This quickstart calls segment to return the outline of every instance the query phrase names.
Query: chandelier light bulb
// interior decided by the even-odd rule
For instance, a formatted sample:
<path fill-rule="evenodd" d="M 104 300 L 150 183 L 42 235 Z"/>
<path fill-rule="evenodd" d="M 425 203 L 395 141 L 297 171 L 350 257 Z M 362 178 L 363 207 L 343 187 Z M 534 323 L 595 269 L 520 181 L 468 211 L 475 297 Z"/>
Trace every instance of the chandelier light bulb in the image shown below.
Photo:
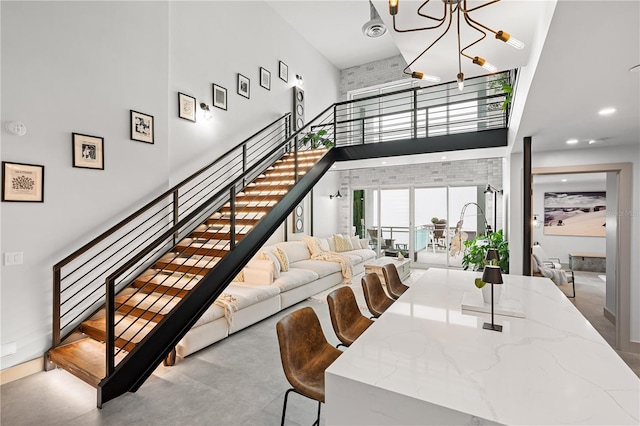
<path fill-rule="evenodd" d="M 389 9 L 390 15 L 397 15 L 398 11 L 398 0 L 389 0 Z"/>
<path fill-rule="evenodd" d="M 524 45 L 525 46 L 523 42 L 511 36 L 507 33 L 503 31 L 498 31 L 496 34 L 496 39 L 500 40 L 517 49 L 520 50 L 524 49 Z"/>
<path fill-rule="evenodd" d="M 457 76 L 458 89 L 461 91 L 463 91 L 464 87 L 464 74 L 462 73 L 458 73 Z"/>
<path fill-rule="evenodd" d="M 431 82 L 437 83 L 441 81 L 441 77 L 425 74 L 423 73 L 418 71 L 414 71 L 411 75 L 412 78 L 417 79 L 423 80 Z"/>
<path fill-rule="evenodd" d="M 475 64 L 480 66 L 486 70 L 492 73 L 496 72 L 497 68 L 493 65 L 486 61 L 484 58 L 476 56 L 472 61 Z"/>

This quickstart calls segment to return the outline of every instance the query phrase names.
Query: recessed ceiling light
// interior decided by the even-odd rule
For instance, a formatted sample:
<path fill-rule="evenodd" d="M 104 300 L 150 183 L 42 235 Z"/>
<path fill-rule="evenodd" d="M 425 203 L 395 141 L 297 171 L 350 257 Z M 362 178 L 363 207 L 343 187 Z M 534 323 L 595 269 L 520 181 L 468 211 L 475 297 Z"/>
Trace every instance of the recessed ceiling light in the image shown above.
<path fill-rule="evenodd" d="M 629 71 L 633 72 L 637 72 L 640 71 L 640 64 L 636 65 L 630 68 Z"/>
<path fill-rule="evenodd" d="M 605 109 L 601 109 L 599 112 L 600 115 L 610 115 L 616 112 L 616 109 L 614 108 L 603 108 Z"/>
<path fill-rule="evenodd" d="M 380 163 L 384 165 L 388 163 L 386 161 L 382 161 L 382 162 Z"/>
<path fill-rule="evenodd" d="M 598 141 L 594 140 L 589 140 L 588 144 L 589 143 L 590 144 L 594 144 Z"/>
<path fill-rule="evenodd" d="M 566 143 L 571 145 L 573 144 L 577 144 L 579 142 L 578 139 L 569 139 L 571 140 L 567 140 Z"/>
<path fill-rule="evenodd" d="M 441 156 L 441 160 L 446 160 L 447 158 L 447 156 Z"/>
<path fill-rule="evenodd" d="M 334 164 L 333 166 L 332 164 L 332 168 L 336 168 L 338 166 Z"/>
<path fill-rule="evenodd" d="M 561 179 L 561 182 L 567 182 L 567 181 L 566 177 L 565 179 Z"/>

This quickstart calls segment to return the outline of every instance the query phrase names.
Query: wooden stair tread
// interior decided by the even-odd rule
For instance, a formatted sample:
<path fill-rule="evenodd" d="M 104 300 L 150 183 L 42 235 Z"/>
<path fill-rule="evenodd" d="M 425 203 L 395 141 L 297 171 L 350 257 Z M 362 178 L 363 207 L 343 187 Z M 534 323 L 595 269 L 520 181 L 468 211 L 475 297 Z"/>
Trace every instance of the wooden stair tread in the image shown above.
<path fill-rule="evenodd" d="M 216 265 L 220 258 L 205 256 L 182 257 L 174 253 L 169 253 L 155 263 L 155 269 L 164 270 L 175 272 L 181 272 L 190 273 L 196 275 L 203 275 L 205 274 Z"/>
<path fill-rule="evenodd" d="M 154 327 L 155 323 L 143 319 L 139 319 L 131 316 L 125 316 L 115 312 L 115 331 L 116 339 L 115 343 L 116 347 L 122 348 L 129 351 L 147 335 Z M 95 339 L 102 341 L 106 340 L 106 318 L 100 318 L 84 321 L 81 326 L 82 332 Z"/>
<path fill-rule="evenodd" d="M 49 357 L 50 361 L 59 367 L 69 372 L 92 386 L 97 387 L 100 382 L 106 375 L 106 345 L 91 338 L 87 337 L 77 341 L 54 348 L 49 351 Z M 115 358 L 116 365 L 127 355 L 121 352 Z"/>
<path fill-rule="evenodd" d="M 158 322 L 175 307 L 181 298 L 172 297 L 156 293 L 143 293 L 139 292 L 129 295 L 124 295 L 116 297 L 115 301 L 118 311 L 124 314 L 134 315 L 143 318 Z"/>
<path fill-rule="evenodd" d="M 192 289 L 199 281 L 198 275 L 192 274 L 186 274 L 182 273 L 168 274 L 159 273 L 151 276 L 145 276 L 138 278 L 134 281 L 134 285 L 137 287 L 147 286 L 144 288 L 149 288 L 149 284 L 150 284 L 159 289 L 153 292 L 159 293 L 163 293 L 162 287 L 169 287 L 181 290 L 188 291 Z"/>

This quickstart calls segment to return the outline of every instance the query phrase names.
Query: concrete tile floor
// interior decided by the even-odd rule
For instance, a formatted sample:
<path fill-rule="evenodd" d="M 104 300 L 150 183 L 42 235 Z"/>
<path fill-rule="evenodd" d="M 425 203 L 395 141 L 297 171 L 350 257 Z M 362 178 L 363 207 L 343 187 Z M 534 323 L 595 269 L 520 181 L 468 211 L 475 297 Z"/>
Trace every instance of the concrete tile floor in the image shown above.
<path fill-rule="evenodd" d="M 0 386 L 0 422 L 3 426 L 28 425 L 279 425 L 285 391 L 289 388 L 282 370 L 274 324 L 284 315 L 303 306 L 311 306 L 317 313 L 328 341 L 335 345 L 338 341 L 333 333 L 324 297 L 317 297 L 300 303 L 182 360 L 172 367 L 159 367 L 145 384 L 135 393 L 129 393 L 105 404 L 102 410 L 96 408 L 96 390 L 62 370 L 40 373 Z M 602 307 L 604 303 L 604 283 L 594 274 L 580 273 L 576 276 L 578 297 L 573 302 L 604 336 L 611 336 L 615 328 L 606 319 L 602 322 Z M 316 402 L 292 393 L 289 398 L 286 425 L 308 425 L 314 422 L 317 408 Z M 622 357 L 640 377 L 640 355 L 620 353 Z M 410 280 L 419 278 L 420 271 L 416 269 Z M 359 277 L 354 277 L 354 282 L 359 283 Z"/>

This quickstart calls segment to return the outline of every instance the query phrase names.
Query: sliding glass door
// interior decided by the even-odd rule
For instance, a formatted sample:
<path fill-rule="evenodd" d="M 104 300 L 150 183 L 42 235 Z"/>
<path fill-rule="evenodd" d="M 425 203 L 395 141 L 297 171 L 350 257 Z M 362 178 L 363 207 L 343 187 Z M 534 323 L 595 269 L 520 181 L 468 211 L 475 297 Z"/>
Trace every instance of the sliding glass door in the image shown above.
<path fill-rule="evenodd" d="M 475 205 L 478 199 L 478 194 L 484 186 L 442 187 L 371 188 L 353 191 L 353 223 L 358 235 L 369 239 L 371 247 L 381 256 L 397 256 L 398 252 L 411 259 L 416 266 L 426 267 L 433 266 L 448 266 L 461 267 L 464 247 L 459 244 L 456 251 L 456 243 L 452 240 L 458 223 L 469 239 L 473 239 L 477 232 L 484 232 L 483 221 Z"/>

